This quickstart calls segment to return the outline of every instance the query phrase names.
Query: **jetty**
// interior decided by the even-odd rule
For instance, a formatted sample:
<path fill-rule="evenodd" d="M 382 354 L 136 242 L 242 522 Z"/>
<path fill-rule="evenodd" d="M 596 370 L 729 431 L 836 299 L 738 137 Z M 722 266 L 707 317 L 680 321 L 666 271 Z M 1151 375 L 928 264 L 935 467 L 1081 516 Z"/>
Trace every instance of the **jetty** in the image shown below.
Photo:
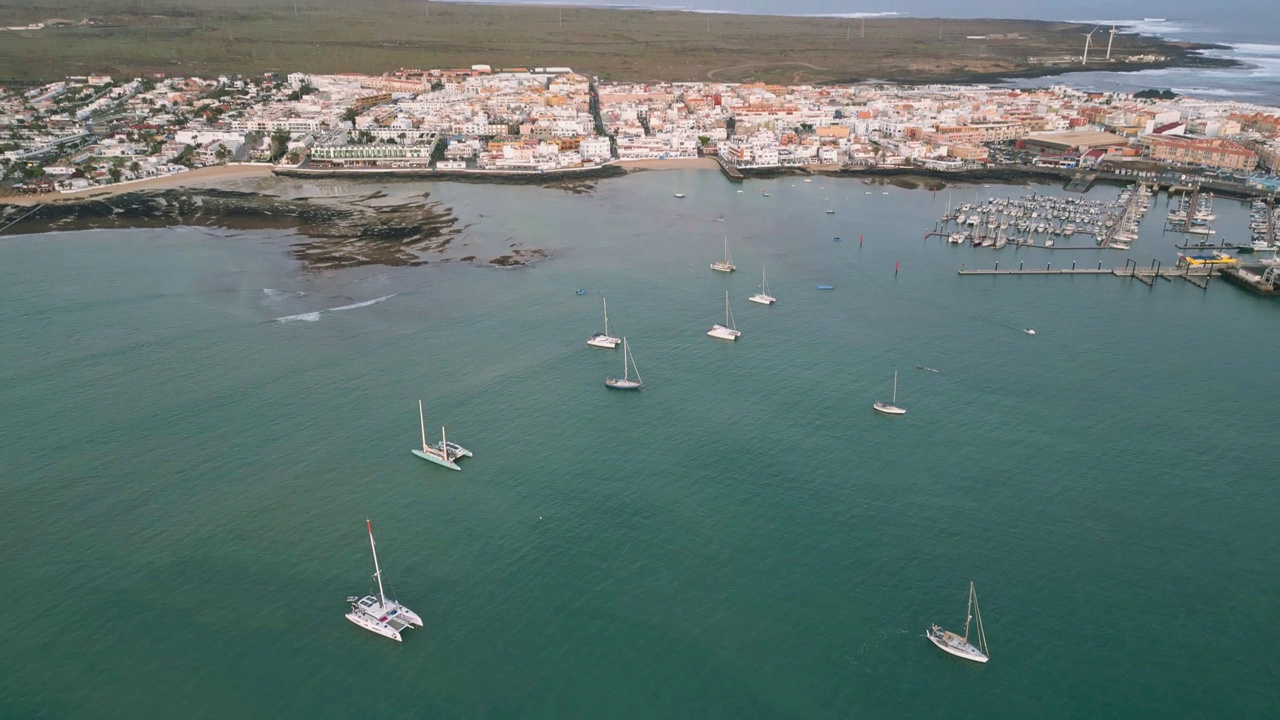
<path fill-rule="evenodd" d="M 1074 192 L 1083 193 L 1090 189 L 1098 177 L 1098 173 L 1094 172 L 1090 173 L 1082 172 L 1076 174 L 1066 186 L 1064 189 L 1067 192 Z"/>
<path fill-rule="evenodd" d="M 956 272 L 963 276 L 987 276 L 1052 275 L 1062 276 L 1091 275 L 1108 275 L 1135 279 L 1149 286 L 1154 286 L 1157 279 L 1172 283 L 1174 279 L 1181 279 L 1202 289 L 1207 289 L 1210 277 L 1226 273 L 1227 269 L 1214 265 L 1193 266 L 1184 263 L 1171 267 L 1165 267 L 1156 259 L 1148 266 L 1140 266 L 1130 258 L 1123 267 L 1104 267 L 1101 261 L 1094 267 L 1079 268 L 1074 261 L 1070 267 L 1054 268 L 1051 262 L 1042 267 L 1026 268 L 1023 262 L 1015 269 L 1008 268 L 1000 269 L 998 261 L 993 269 L 974 269 L 962 268 Z"/>
<path fill-rule="evenodd" d="M 736 183 L 744 183 L 745 177 L 741 171 L 736 167 L 732 166 L 727 163 L 720 157 L 716 155 L 715 159 L 725 177 L 730 181 Z"/>

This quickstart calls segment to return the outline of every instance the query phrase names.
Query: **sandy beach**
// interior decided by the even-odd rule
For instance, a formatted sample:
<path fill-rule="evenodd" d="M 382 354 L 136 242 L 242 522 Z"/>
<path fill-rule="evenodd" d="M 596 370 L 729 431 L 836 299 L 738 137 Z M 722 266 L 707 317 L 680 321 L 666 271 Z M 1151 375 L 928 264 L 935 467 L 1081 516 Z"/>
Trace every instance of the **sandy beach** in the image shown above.
<path fill-rule="evenodd" d="M 273 167 L 263 164 L 235 164 L 210 166 L 176 174 L 67 193 L 22 194 L 0 197 L 0 204 L 19 205 L 33 205 L 66 201 L 79 201 L 90 198 L 103 198 L 130 192 L 146 190 L 159 190 L 188 187 L 205 187 L 223 182 L 270 175 Z"/>
<path fill-rule="evenodd" d="M 622 161 L 614 161 L 613 164 L 630 172 L 649 170 L 694 169 L 718 169 L 718 162 L 711 158 L 677 158 L 675 159 L 653 159 Z"/>

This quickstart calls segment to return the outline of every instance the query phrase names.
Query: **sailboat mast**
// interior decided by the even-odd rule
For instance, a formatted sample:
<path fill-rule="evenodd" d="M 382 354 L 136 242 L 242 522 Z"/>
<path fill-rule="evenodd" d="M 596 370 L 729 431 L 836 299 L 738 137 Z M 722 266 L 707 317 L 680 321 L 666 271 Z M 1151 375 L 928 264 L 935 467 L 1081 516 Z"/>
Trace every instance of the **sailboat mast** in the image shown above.
<path fill-rule="evenodd" d="M 624 347 L 624 380 L 629 379 L 628 375 L 629 371 L 629 363 L 628 359 L 629 355 L 629 348 L 627 339 L 624 335 L 623 341 Z"/>
<path fill-rule="evenodd" d="M 898 373 L 899 372 L 895 371 L 893 392 L 893 396 L 892 403 L 896 406 L 896 390 L 898 382 Z"/>
<path fill-rule="evenodd" d="M 376 546 L 371 527 L 371 522 L 368 518 L 366 521 L 371 544 L 371 548 L 375 565 L 375 576 L 377 579 L 379 591 L 379 596 L 382 608 L 385 608 L 386 604 L 384 591 L 380 573 L 380 569 L 376 553 Z"/>
<path fill-rule="evenodd" d="M 966 613 L 966 618 L 964 634 L 964 640 L 968 642 L 969 629 L 972 618 L 972 614 L 974 590 L 974 586 L 971 580 L 970 593 Z"/>
<path fill-rule="evenodd" d="M 447 445 L 447 440 L 444 426 L 441 427 L 442 436 L 441 449 L 441 454 L 447 462 L 449 459 L 449 455 Z"/>
<path fill-rule="evenodd" d="M 605 326 L 604 330 L 606 337 L 609 331 L 608 327 L 607 306 L 607 299 L 603 298 L 602 299 L 604 310 L 604 322 Z"/>
<path fill-rule="evenodd" d="M 422 443 L 422 448 L 425 453 L 427 450 L 427 443 L 425 437 L 425 425 L 423 411 L 422 401 L 419 399 L 420 421 L 420 428 Z"/>

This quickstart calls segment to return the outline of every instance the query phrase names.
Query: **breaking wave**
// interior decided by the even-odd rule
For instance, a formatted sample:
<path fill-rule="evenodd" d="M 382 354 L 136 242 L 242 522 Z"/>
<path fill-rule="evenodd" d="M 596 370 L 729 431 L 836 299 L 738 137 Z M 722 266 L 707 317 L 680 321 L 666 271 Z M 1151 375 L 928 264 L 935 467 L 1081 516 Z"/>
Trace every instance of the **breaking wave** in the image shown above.
<path fill-rule="evenodd" d="M 275 322 L 316 322 L 320 320 L 322 314 L 343 311 L 365 307 L 383 302 L 396 296 L 395 292 L 393 294 L 369 300 L 342 306 L 306 313 L 275 318 Z"/>
<path fill-rule="evenodd" d="M 275 320 L 278 322 L 314 322 L 319 321 L 322 311 L 316 311 L 307 313 L 277 318 Z"/>
<path fill-rule="evenodd" d="M 364 307 L 380 303 L 396 296 L 394 292 L 393 294 L 386 296 L 370 300 L 333 308 L 327 310 L 322 312 L 336 312 Z"/>

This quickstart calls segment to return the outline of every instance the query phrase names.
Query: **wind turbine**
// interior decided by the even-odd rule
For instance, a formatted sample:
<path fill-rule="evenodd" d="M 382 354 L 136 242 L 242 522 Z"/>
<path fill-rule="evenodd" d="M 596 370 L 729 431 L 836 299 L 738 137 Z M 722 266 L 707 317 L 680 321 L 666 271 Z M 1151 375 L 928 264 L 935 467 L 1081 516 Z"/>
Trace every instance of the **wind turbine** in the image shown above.
<path fill-rule="evenodd" d="M 1086 34 L 1085 33 L 1086 41 L 1084 52 L 1082 59 L 1082 65 L 1087 64 L 1088 56 L 1092 34 L 1093 34 L 1102 26 L 1096 26 L 1090 33 Z"/>
<path fill-rule="evenodd" d="M 1106 58 L 1109 62 L 1111 55 L 1111 50 L 1114 39 L 1117 32 L 1114 22 L 1109 32 L 1109 37 L 1107 49 Z"/>

